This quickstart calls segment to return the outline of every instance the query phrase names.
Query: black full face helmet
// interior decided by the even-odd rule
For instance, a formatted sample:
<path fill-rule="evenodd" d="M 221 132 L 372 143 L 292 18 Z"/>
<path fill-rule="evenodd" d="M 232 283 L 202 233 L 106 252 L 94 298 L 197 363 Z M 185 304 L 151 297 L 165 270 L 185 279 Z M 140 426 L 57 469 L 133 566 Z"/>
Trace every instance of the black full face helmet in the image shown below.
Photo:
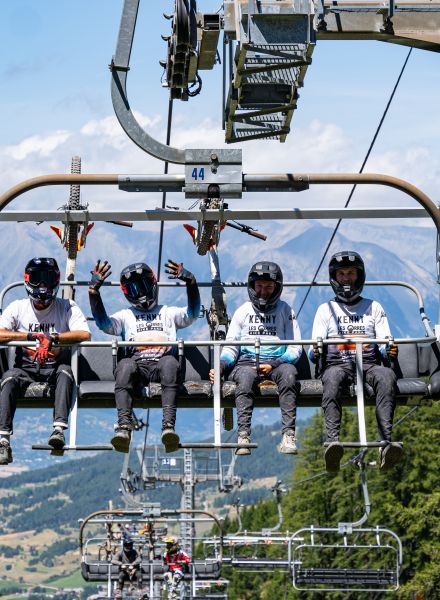
<path fill-rule="evenodd" d="M 127 551 L 129 551 L 133 549 L 133 542 L 130 538 L 126 537 L 123 541 L 123 549 Z"/>
<path fill-rule="evenodd" d="M 60 280 L 60 272 L 56 260 L 53 258 L 37 257 L 30 260 L 25 267 L 24 276 L 25 288 L 30 298 L 34 301 L 47 307 L 52 303 L 56 296 L 59 288 Z"/>
<path fill-rule="evenodd" d="M 127 300 L 136 308 L 140 310 L 151 310 L 157 303 L 158 288 L 155 274 L 147 264 L 143 263 L 135 263 L 128 266 L 121 271 L 120 280 L 121 288 Z"/>
<path fill-rule="evenodd" d="M 358 299 L 365 283 L 365 270 L 364 263 L 361 257 L 358 253 L 351 251 L 341 251 L 332 256 L 329 263 L 329 273 L 330 283 L 336 296 L 341 302 L 350 303 Z M 349 268 L 356 267 L 358 275 L 354 284 L 348 285 L 342 285 L 337 282 L 336 277 L 336 271 L 341 268 Z"/>
<path fill-rule="evenodd" d="M 248 292 L 250 300 L 255 309 L 262 312 L 268 312 L 274 309 L 281 295 L 283 287 L 283 275 L 280 267 L 276 263 L 264 261 L 256 263 L 250 269 L 248 277 Z M 269 298 L 265 299 L 258 297 L 255 291 L 255 282 L 258 280 L 273 281 L 276 285 L 275 290 Z"/>

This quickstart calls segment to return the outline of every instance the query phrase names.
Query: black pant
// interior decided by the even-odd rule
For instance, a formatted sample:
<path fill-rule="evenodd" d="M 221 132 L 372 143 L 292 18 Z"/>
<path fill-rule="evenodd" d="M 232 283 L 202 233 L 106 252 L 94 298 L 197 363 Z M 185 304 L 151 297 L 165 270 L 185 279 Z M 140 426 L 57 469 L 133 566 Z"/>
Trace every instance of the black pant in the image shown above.
<path fill-rule="evenodd" d="M 178 387 L 179 365 L 178 359 L 172 355 L 164 355 L 158 361 L 138 360 L 131 358 L 122 359 L 118 364 L 115 371 L 115 398 L 118 415 L 118 425 L 132 429 L 132 412 L 134 395 L 140 392 L 141 386 L 151 382 L 160 382 L 162 387 L 163 426 L 170 425 L 174 427 L 176 416 L 176 398 Z"/>
<path fill-rule="evenodd" d="M 5 372 L 2 377 L 0 384 L 0 434 L 13 434 L 13 421 L 16 409 L 17 399 L 26 389 L 33 382 L 48 383 L 55 388 L 55 392 L 53 418 L 53 424 L 67 429 L 71 403 L 72 391 L 74 380 L 70 365 L 60 364 L 55 367 L 49 369 L 41 368 L 39 371 L 35 368 L 13 368 Z"/>
<path fill-rule="evenodd" d="M 133 583 L 139 583 L 138 578 L 138 574 L 137 570 L 132 576 L 129 575 L 128 570 L 124 569 L 120 569 L 118 577 L 118 588 L 123 591 L 124 583 L 128 581 L 129 581 Z"/>
<path fill-rule="evenodd" d="M 235 399 L 237 410 L 238 431 L 250 435 L 252 414 L 253 410 L 255 385 L 261 378 L 257 373 L 255 368 L 249 364 L 237 364 L 232 371 L 228 379 L 236 383 Z M 289 429 L 295 429 L 296 413 L 296 398 L 297 392 L 296 377 L 297 371 L 294 365 L 283 363 L 273 369 L 267 378 L 277 383 L 282 424 L 282 433 Z"/>
<path fill-rule="evenodd" d="M 373 388 L 376 399 L 376 415 L 380 440 L 391 441 L 392 426 L 395 407 L 396 381 L 396 375 L 391 368 L 369 363 L 363 363 L 364 380 Z M 355 379 L 354 366 L 350 365 L 328 365 L 322 374 L 323 392 L 322 405 L 327 433 L 327 441 L 336 441 L 339 437 L 342 412 L 341 398 L 341 392 L 344 387 L 350 385 Z"/>

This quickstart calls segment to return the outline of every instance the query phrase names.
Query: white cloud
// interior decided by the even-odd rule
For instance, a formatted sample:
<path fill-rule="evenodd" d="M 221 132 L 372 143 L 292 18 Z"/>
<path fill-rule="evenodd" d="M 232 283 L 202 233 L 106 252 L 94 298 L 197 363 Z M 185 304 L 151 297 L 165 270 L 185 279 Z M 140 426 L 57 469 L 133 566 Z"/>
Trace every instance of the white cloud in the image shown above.
<path fill-rule="evenodd" d="M 71 132 L 63 130 L 59 130 L 45 136 L 41 135 L 28 137 L 17 145 L 5 146 L 1 152 L 7 157 L 10 157 L 14 160 L 19 161 L 23 160 L 33 154 L 37 154 L 41 157 L 47 157 L 62 144 L 72 136 Z"/>
<path fill-rule="evenodd" d="M 1 147 L 3 190 L 26 179 L 47 173 L 69 172 L 71 155 L 81 155 L 84 173 L 163 173 L 164 164 L 137 147 L 124 133 L 114 115 L 102 119 L 88 121 L 77 131 L 57 131 L 24 139 L 16 145 Z M 356 140 L 335 124 L 314 119 L 307 127 L 294 129 L 284 145 L 274 141 L 257 141 L 242 145 L 244 161 L 243 171 L 247 173 L 357 172 L 359 168 L 359 156 L 355 156 Z M 391 174 L 412 182 L 434 198 L 440 183 L 440 161 L 430 148 L 414 145 L 403 148 L 393 147 L 373 152 L 365 171 Z M 352 186 L 311 186 L 310 191 L 298 193 L 245 194 L 242 201 L 230 200 L 230 207 L 245 208 L 343 206 Z M 116 186 L 82 186 L 82 201 L 94 209 L 150 209 L 161 205 L 162 194 L 128 193 L 119 191 Z M 174 122 L 172 145 L 176 147 L 228 147 L 223 142 L 223 133 L 214 120 L 207 119 L 194 126 L 195 118 L 184 118 L 178 113 Z M 352 201 L 352 206 L 404 205 L 415 206 L 414 200 L 383 186 L 358 186 Z M 67 202 L 68 192 L 65 187 L 47 187 L 35 190 L 16 199 L 11 208 L 19 209 L 34 208 L 56 208 Z M 137 121 L 157 140 L 165 140 L 165 122 L 157 115 L 150 116 L 136 113 Z M 191 202 L 184 199 L 181 194 L 167 195 L 167 203 L 187 207 Z M 170 173 L 183 171 L 183 165 L 170 165 Z M 144 224 L 142 228 L 156 231 L 158 224 Z"/>

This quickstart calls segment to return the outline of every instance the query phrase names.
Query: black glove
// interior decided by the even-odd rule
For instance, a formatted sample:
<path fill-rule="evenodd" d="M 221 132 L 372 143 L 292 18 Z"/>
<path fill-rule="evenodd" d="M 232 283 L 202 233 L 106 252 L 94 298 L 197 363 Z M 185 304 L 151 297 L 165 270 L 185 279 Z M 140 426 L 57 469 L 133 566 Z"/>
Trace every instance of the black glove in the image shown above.
<path fill-rule="evenodd" d="M 89 283 L 89 291 L 91 290 L 97 293 L 104 282 L 111 274 L 111 266 L 106 260 L 102 264 L 99 258 L 91 272 L 92 277 Z"/>
<path fill-rule="evenodd" d="M 317 345 L 313 345 L 312 348 L 313 357 L 313 361 L 316 363 L 319 359 L 321 354 Z"/>
<path fill-rule="evenodd" d="M 165 265 L 165 272 L 169 275 L 168 279 L 179 279 L 187 283 L 191 283 L 195 282 L 195 278 L 193 274 L 189 271 L 183 267 L 183 263 L 178 263 L 174 260 L 168 259 L 168 261 Z"/>

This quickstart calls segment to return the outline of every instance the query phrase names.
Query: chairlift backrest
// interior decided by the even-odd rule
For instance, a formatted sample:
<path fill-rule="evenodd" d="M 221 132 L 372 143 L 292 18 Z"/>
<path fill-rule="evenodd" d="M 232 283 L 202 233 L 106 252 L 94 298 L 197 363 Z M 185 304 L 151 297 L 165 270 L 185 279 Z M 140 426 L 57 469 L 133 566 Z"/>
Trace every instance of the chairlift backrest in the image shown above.
<path fill-rule="evenodd" d="M 398 379 L 405 378 L 415 378 L 419 377 L 419 356 L 418 349 L 416 344 L 403 344 L 399 346 L 399 353 L 397 358 L 391 366 L 395 372 Z"/>

